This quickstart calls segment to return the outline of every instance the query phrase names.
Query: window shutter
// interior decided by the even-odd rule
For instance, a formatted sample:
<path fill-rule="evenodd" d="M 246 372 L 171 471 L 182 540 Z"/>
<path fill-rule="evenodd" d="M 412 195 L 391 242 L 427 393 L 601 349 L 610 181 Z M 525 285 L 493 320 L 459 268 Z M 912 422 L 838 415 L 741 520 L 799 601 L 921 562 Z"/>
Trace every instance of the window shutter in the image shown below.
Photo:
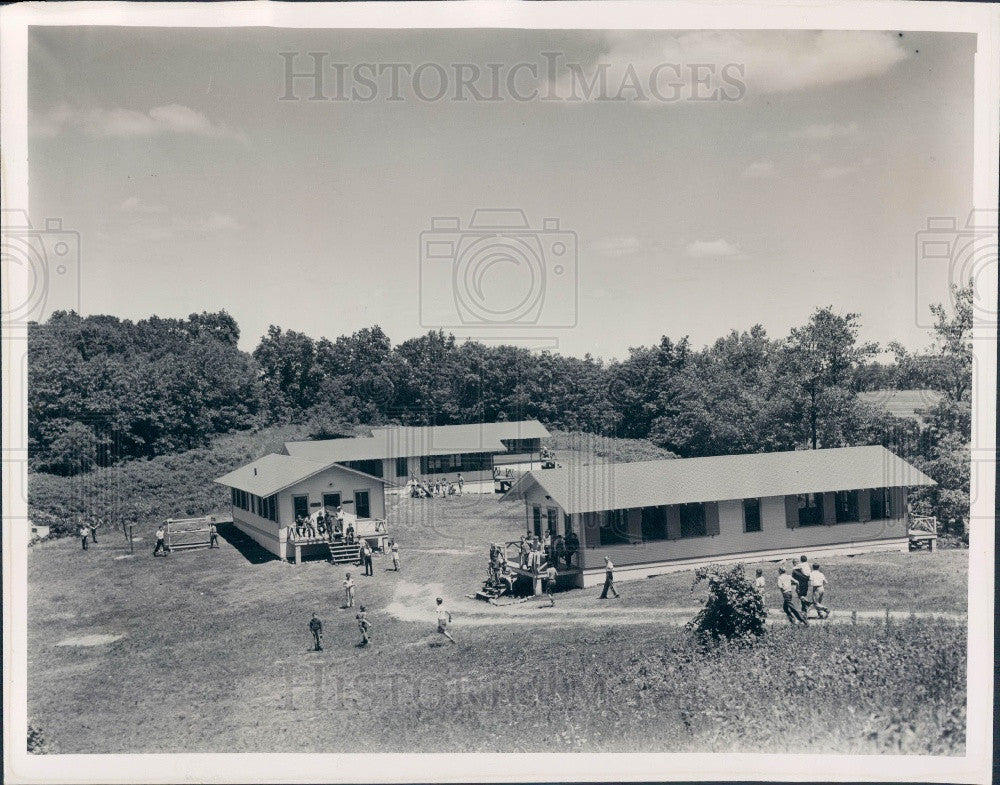
<path fill-rule="evenodd" d="M 710 536 L 715 536 L 720 533 L 719 518 L 719 509 L 718 502 L 710 502 L 705 504 L 705 516 L 706 534 Z"/>
<path fill-rule="evenodd" d="M 678 505 L 670 505 L 666 507 L 667 525 L 667 533 L 668 539 L 679 539 L 681 536 L 681 527 L 679 509 Z"/>
<path fill-rule="evenodd" d="M 858 509 L 860 522 L 867 522 L 871 520 L 871 489 L 863 489 L 858 491 Z"/>
<path fill-rule="evenodd" d="M 786 526 L 793 529 L 798 527 L 798 496 L 790 495 L 785 497 Z"/>
<path fill-rule="evenodd" d="M 823 494 L 823 503 L 824 525 L 832 525 L 836 523 L 836 494 L 833 492 L 827 492 Z"/>

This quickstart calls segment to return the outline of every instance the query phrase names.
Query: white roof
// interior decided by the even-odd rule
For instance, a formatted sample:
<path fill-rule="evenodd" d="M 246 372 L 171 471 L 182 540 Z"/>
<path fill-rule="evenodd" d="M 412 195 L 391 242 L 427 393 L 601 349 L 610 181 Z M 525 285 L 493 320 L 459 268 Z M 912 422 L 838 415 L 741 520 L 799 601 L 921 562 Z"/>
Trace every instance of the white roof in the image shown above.
<path fill-rule="evenodd" d="M 299 457 L 271 453 L 216 479 L 217 483 L 263 497 L 272 495 L 327 469 L 335 467 L 339 470 L 352 473 L 384 483 L 385 480 L 342 466 L 330 461 L 326 462 Z"/>
<path fill-rule="evenodd" d="M 530 471 L 520 477 L 503 498 L 520 498 L 537 485 L 569 514 L 676 504 L 885 487 L 905 487 L 937 484 L 932 479 L 882 446 L 854 447 L 624 463 L 612 463 Z"/>

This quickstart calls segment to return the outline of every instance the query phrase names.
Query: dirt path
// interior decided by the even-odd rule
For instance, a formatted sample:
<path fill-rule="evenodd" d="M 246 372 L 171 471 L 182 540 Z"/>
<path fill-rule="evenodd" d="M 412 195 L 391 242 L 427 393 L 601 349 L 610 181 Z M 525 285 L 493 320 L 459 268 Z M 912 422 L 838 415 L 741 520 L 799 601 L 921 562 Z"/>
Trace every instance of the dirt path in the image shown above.
<path fill-rule="evenodd" d="M 628 624 L 654 624 L 682 626 L 699 611 L 698 607 L 627 608 L 619 607 L 614 599 L 596 600 L 594 607 L 562 606 L 557 598 L 554 608 L 543 598 L 531 598 L 525 602 L 503 606 L 494 606 L 487 603 L 466 598 L 451 601 L 446 597 L 446 606 L 454 615 L 455 623 L 460 626 L 474 626 L 518 624 L 606 626 Z M 444 585 L 439 583 L 419 584 L 400 582 L 386 611 L 400 620 L 431 624 L 435 618 L 435 597 L 444 595 Z M 890 611 L 891 620 L 903 620 L 911 618 L 966 621 L 966 613 Z M 816 618 L 810 621 L 824 624 L 852 624 L 852 611 L 833 609 L 829 618 L 820 622 Z M 866 621 L 885 619 L 885 611 L 858 610 L 856 619 Z M 768 619 L 774 624 L 786 624 L 781 607 L 769 607 Z"/>

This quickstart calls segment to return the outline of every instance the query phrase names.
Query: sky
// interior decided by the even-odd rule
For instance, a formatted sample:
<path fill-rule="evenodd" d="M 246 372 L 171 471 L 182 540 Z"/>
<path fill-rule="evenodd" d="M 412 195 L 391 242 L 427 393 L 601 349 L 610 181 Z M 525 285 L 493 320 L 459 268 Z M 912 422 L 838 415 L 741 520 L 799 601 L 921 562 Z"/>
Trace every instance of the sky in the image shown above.
<path fill-rule="evenodd" d="M 962 226 L 972 205 L 973 35 L 935 33 L 771 31 L 307 30 L 34 27 L 29 40 L 30 219 L 36 228 L 54 216 L 80 237 L 78 311 L 134 319 L 225 309 L 240 323 L 242 348 L 252 350 L 270 324 L 330 338 L 378 323 L 396 343 L 441 325 L 458 336 L 555 348 L 563 354 L 623 358 L 631 347 L 687 335 L 696 347 L 758 323 L 778 338 L 822 306 L 861 314 L 863 339 L 921 348 L 930 344 L 928 304 L 948 299 L 948 262 L 917 260 L 916 237 L 932 217 L 955 217 Z M 499 216 L 475 210 L 520 208 L 528 224 L 519 231 L 516 215 L 490 231 L 473 231 Z M 323 82 L 285 75 L 310 71 L 318 52 Z M 603 74 L 607 80 L 588 95 L 585 84 Z"/>

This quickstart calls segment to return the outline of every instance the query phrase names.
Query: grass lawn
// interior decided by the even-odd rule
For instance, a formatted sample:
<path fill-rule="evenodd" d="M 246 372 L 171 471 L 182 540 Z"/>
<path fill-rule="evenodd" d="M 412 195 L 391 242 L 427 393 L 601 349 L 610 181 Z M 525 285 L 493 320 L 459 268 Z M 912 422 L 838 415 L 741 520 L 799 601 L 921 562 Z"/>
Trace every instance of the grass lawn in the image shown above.
<path fill-rule="evenodd" d="M 375 577 L 356 576 L 359 603 L 366 603 L 374 625 L 372 646 L 361 650 L 352 611 L 340 610 L 343 569 L 317 561 L 298 566 L 258 558 L 228 531 L 219 551 L 174 552 L 169 558 L 152 558 L 149 533 L 129 558 L 118 534 L 102 531 L 100 544 L 84 553 L 75 538 L 43 543 L 29 552 L 28 715 L 57 752 L 257 751 L 719 750 L 960 753 L 964 744 L 965 623 L 923 620 L 796 628 L 775 625 L 752 651 L 697 653 L 676 623 L 631 623 L 630 615 L 697 606 L 701 596 L 690 594 L 691 572 L 622 584 L 623 599 L 612 606 L 598 601 L 596 589 L 561 592 L 552 613 L 535 601 L 504 609 L 466 599 L 484 577 L 487 543 L 520 535 L 524 506 L 499 504 L 492 498 L 401 500 L 389 516 L 390 534 L 401 542 L 403 572 L 386 572 L 386 559 L 377 558 Z M 831 608 L 840 609 L 965 612 L 967 557 L 962 550 L 825 559 Z M 433 596 L 441 594 L 456 615 L 453 646 L 434 632 Z M 325 624 L 324 652 L 313 654 L 306 622 L 315 609 Z M 615 624 L 590 624 L 601 615 Z"/>

